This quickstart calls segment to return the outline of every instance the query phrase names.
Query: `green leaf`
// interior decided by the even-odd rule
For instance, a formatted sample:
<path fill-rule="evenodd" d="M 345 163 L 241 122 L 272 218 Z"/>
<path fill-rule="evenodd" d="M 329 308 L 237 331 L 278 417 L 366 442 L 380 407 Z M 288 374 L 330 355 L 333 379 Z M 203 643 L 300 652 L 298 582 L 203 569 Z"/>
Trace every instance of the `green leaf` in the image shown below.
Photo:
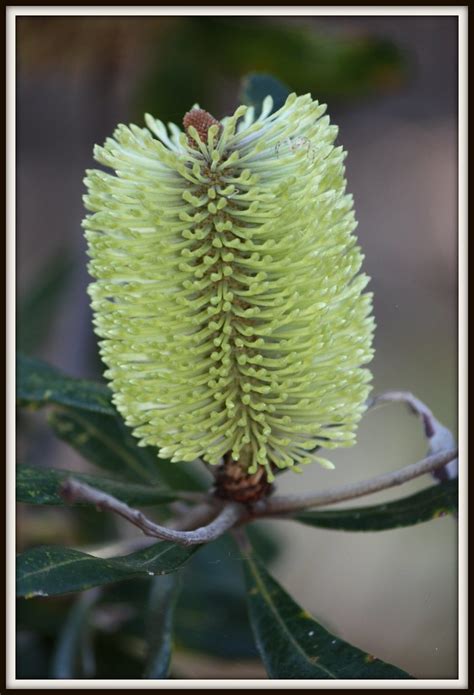
<path fill-rule="evenodd" d="M 50 333 L 53 324 L 58 315 L 58 309 L 64 297 L 63 293 L 73 266 L 72 259 L 68 249 L 64 249 L 59 253 L 50 259 L 35 279 L 34 285 L 20 301 L 18 306 L 17 323 L 17 345 L 23 350 L 28 352 L 37 349 Z"/>
<path fill-rule="evenodd" d="M 17 467 L 16 490 L 17 502 L 40 505 L 61 505 L 66 504 L 59 493 L 60 484 L 70 477 L 86 483 L 115 497 L 133 506 L 150 506 L 169 503 L 179 498 L 179 493 L 157 487 L 135 484 L 102 478 L 97 476 L 82 474 L 66 470 L 21 465 Z"/>
<path fill-rule="evenodd" d="M 348 509 L 303 512 L 294 515 L 289 518 L 311 526 L 348 531 L 380 531 L 409 526 L 428 521 L 456 512 L 458 504 L 458 488 L 457 479 L 436 485 L 402 499 L 378 505 Z"/>
<path fill-rule="evenodd" d="M 28 357 L 20 353 L 17 358 L 17 400 L 22 405 L 33 405 L 40 406 L 51 403 L 69 406 L 82 410 L 101 413 L 114 416 L 118 414 L 110 401 L 111 395 L 107 387 L 91 381 L 69 377 L 53 367 L 35 358 Z"/>
<path fill-rule="evenodd" d="M 111 417 L 106 415 L 68 408 L 64 410 L 55 410 L 48 416 L 48 422 L 57 436 L 78 451 L 84 458 L 100 468 L 111 472 L 128 480 L 144 482 L 156 481 L 160 478 L 159 471 L 160 464 L 156 451 L 146 450 L 138 446 L 138 441 L 124 423 L 120 417 Z M 165 466 L 167 461 L 162 461 Z"/>
<path fill-rule="evenodd" d="M 199 546 L 182 547 L 170 542 L 159 542 L 149 547 L 123 557 L 102 559 L 77 550 L 55 546 L 43 546 L 31 549 L 17 557 L 17 595 L 29 598 L 37 596 L 49 596 L 84 590 L 93 587 L 133 577 L 167 574 L 176 570 L 189 559 Z"/>
<path fill-rule="evenodd" d="M 172 649 L 172 636 L 174 612 L 179 591 L 179 581 L 176 574 L 156 578 L 151 582 L 150 595 L 147 612 L 148 656 L 143 678 L 152 679 L 168 679 Z"/>
<path fill-rule="evenodd" d="M 56 435 L 75 449 L 87 460 L 99 467 L 131 481 L 150 482 L 160 482 L 175 488 L 187 490 L 204 490 L 207 486 L 202 477 L 198 475 L 192 464 L 173 462 L 158 458 L 158 450 L 150 447 L 140 447 L 137 440 L 120 416 L 112 417 L 68 408 L 64 410 L 56 410 L 51 413 L 48 420 Z"/>
<path fill-rule="evenodd" d="M 336 637 L 315 621 L 313 617 L 299 606 L 271 576 L 257 560 L 250 554 L 244 561 L 250 619 L 259 652 L 270 678 L 287 679 L 405 679 L 412 677 L 396 667 L 385 663 Z"/>
<path fill-rule="evenodd" d="M 61 630 L 57 644 L 53 655 L 51 671 L 51 677 L 55 679 L 70 679 L 79 677 L 92 678 L 95 670 L 94 656 L 91 641 L 91 626 L 89 620 L 91 609 L 100 596 L 98 589 L 93 589 L 81 595 L 73 605 Z"/>
<path fill-rule="evenodd" d="M 227 534 L 212 543 L 206 544 L 199 553 L 194 556 L 184 569 L 183 588 L 176 611 L 175 622 L 175 637 L 178 647 L 224 659 L 253 659 L 258 658 L 246 610 L 246 599 L 240 569 L 241 559 L 231 538 Z"/>
<path fill-rule="evenodd" d="M 260 115 L 263 101 L 267 95 L 273 97 L 273 107 L 272 112 L 276 111 L 282 107 L 290 93 L 290 89 L 279 80 L 271 75 L 265 74 L 254 73 L 245 77 L 243 81 L 240 102 L 255 108 L 255 117 Z"/>
<path fill-rule="evenodd" d="M 38 407 L 48 404 L 59 406 L 50 413 L 49 422 L 58 437 L 69 444 L 90 462 L 119 476 L 135 482 L 160 482 L 177 489 L 202 490 L 208 488 L 208 482 L 193 463 L 172 462 L 158 458 L 158 450 L 150 447 L 140 447 L 138 441 L 111 403 L 111 394 L 107 387 L 95 382 L 68 377 L 44 362 L 19 354 L 17 362 L 17 400 L 22 405 L 33 405 Z"/>
<path fill-rule="evenodd" d="M 231 537 L 227 534 L 217 540 L 203 547 L 186 566 L 183 587 L 175 617 L 175 632 L 177 644 L 188 650 L 209 654 L 225 659 L 254 659 L 258 657 L 249 622 L 246 607 L 246 597 L 239 569 L 241 561 Z M 259 522 L 251 525 L 248 529 L 248 534 L 260 556 L 265 558 L 265 562 L 273 562 L 278 556 L 280 545 L 271 522 Z"/>

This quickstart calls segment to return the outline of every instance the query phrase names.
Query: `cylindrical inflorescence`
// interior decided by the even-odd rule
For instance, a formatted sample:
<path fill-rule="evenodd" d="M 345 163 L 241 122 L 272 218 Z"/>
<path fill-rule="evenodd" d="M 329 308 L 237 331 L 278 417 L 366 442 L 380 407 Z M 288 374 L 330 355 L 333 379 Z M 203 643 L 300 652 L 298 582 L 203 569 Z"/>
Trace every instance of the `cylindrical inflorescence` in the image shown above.
<path fill-rule="evenodd" d="M 251 107 L 240 106 L 232 116 L 219 121 L 197 108 L 185 116 L 185 132 L 146 115 L 147 128 L 120 125 L 104 146 L 95 148 L 96 160 L 115 171 L 113 175 L 96 170 L 87 171 L 85 204 L 92 213 L 84 221 L 91 259 L 89 269 L 95 280 L 90 287 L 95 325 L 116 406 L 142 444 L 159 447 L 159 457 L 190 461 L 199 457 L 211 464 L 220 464 L 226 455 L 240 462 L 251 476 L 263 465 L 271 481 L 274 468 L 294 468 L 314 460 L 331 467 L 315 450 L 352 444 L 369 390 L 370 371 L 362 366 L 372 358 L 371 294 L 363 292 L 369 278 L 359 272 L 363 257 L 356 243 L 352 197 L 346 193 L 343 149 L 334 145 L 337 130 L 324 115 L 325 107 L 308 96 L 291 95 L 281 109 L 271 114 L 271 98 L 267 98 L 257 119 Z"/>

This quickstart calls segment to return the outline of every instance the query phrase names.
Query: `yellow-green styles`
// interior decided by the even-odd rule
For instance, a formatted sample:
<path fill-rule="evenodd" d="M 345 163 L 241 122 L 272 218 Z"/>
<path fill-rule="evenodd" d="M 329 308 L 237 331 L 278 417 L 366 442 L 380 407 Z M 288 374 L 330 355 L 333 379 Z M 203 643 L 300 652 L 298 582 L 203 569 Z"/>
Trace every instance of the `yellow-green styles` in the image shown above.
<path fill-rule="evenodd" d="M 343 148 L 333 146 L 338 131 L 324 114 L 326 108 L 310 97 L 290 95 L 282 108 L 271 114 L 272 102 L 268 96 L 257 119 L 251 107 L 241 106 L 232 116 L 210 126 L 206 138 L 190 125 L 186 132 L 146 115 L 146 128 L 118 125 L 113 137 L 95 149 L 95 159 L 115 172 L 87 171 L 85 205 L 91 213 L 84 221 L 90 257 L 89 271 L 95 280 L 90 286 L 94 321 L 115 404 L 142 444 L 159 447 L 159 457 L 190 461 L 199 457 L 211 464 L 219 464 L 225 454 L 246 462 L 250 474 L 264 465 L 271 479 L 273 467 L 299 469 L 299 465 L 313 461 L 332 468 L 314 449 L 351 445 L 370 389 L 370 371 L 363 367 L 372 358 L 371 294 L 363 291 L 369 279 L 359 272 L 363 258 L 353 233 L 356 226 L 352 198 L 346 191 Z"/>

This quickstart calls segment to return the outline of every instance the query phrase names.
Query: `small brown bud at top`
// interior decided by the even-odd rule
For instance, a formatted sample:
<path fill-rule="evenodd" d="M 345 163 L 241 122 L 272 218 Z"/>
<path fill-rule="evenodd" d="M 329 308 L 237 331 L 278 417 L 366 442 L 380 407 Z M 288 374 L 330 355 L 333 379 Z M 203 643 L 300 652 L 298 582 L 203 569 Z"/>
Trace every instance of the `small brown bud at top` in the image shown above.
<path fill-rule="evenodd" d="M 193 126 L 197 131 L 202 142 L 207 143 L 208 139 L 208 130 L 213 125 L 220 125 L 220 122 L 205 110 L 194 108 L 185 114 L 183 121 L 184 130 L 188 131 L 189 127 Z M 187 138 L 190 145 L 195 145 L 193 138 Z"/>

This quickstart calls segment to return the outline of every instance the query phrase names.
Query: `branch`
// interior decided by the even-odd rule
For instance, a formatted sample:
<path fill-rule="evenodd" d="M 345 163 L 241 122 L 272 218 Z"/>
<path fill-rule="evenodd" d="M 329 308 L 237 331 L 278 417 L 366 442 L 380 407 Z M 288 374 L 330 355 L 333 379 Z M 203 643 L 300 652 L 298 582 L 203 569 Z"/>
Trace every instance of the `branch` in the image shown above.
<path fill-rule="evenodd" d="M 359 497 L 399 485 L 426 473 L 432 473 L 438 470 L 457 457 L 457 449 L 451 450 L 432 455 L 414 464 L 407 466 L 396 471 L 381 475 L 365 481 L 329 489 L 322 492 L 303 495 L 276 496 L 255 504 L 252 510 L 252 517 L 274 516 L 285 513 L 300 511 L 309 508 L 332 504 Z"/>
<path fill-rule="evenodd" d="M 450 430 L 440 423 L 435 417 L 430 409 L 421 401 L 409 392 L 397 391 L 388 391 L 372 398 L 368 402 L 368 408 L 373 408 L 385 403 L 392 402 L 401 402 L 406 404 L 413 413 L 419 416 L 422 421 L 425 435 L 429 444 L 428 455 L 437 454 L 452 449 L 456 448 L 456 442 Z M 449 464 L 433 471 L 433 476 L 440 481 L 449 480 L 458 477 L 458 460 L 456 456 Z"/>
<path fill-rule="evenodd" d="M 97 508 L 114 512 L 142 530 L 145 535 L 169 541 L 185 546 L 207 543 L 216 539 L 228 530 L 245 515 L 245 509 L 240 505 L 232 502 L 225 505 L 213 520 L 207 525 L 192 531 L 178 531 L 158 525 L 148 518 L 140 511 L 132 508 L 123 502 L 104 492 L 71 478 L 64 482 L 61 487 L 60 492 L 64 499 L 69 502 L 82 501 L 94 504 Z"/>
<path fill-rule="evenodd" d="M 133 537 L 116 542 L 105 546 L 79 547 L 77 549 L 97 557 L 106 559 L 128 554 L 148 547 L 154 543 L 153 539 L 149 537 Z M 170 524 L 169 529 L 182 531 L 187 530 L 192 530 L 209 523 L 217 516 L 217 510 L 213 499 L 206 503 L 204 503 L 183 511 L 182 517 Z"/>

